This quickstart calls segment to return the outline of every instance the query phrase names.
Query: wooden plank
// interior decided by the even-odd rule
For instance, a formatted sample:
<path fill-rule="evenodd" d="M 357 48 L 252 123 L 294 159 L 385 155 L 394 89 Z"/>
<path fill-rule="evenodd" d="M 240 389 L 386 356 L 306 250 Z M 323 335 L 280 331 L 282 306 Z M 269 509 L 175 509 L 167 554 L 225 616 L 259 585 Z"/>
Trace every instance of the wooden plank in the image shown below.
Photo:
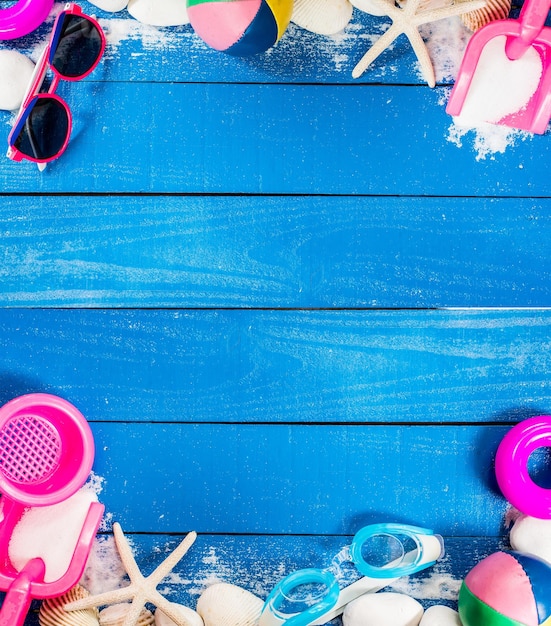
<path fill-rule="evenodd" d="M 0 269 L 0 306 L 264 307 L 362 307 L 545 306 L 551 302 L 551 267 L 546 252 L 551 233 L 551 205 L 549 200 L 418 198 L 330 197 L 113 196 L 84 199 L 80 196 L 52 197 L 7 196 L 0 205 L 1 252 L 5 261 Z"/>
<path fill-rule="evenodd" d="M 195 528 L 200 533 L 321 534 L 345 533 L 351 525 L 370 523 L 382 517 L 441 529 L 442 535 L 498 535 L 506 503 L 494 485 L 493 458 L 498 445 L 509 428 L 502 426 L 434 426 L 428 427 L 360 425 L 295 425 L 259 424 L 251 425 L 211 424 L 93 423 L 93 431 L 97 446 L 95 472 L 106 481 L 102 499 L 107 509 L 131 532 L 168 532 L 183 528 Z"/>
<path fill-rule="evenodd" d="M 6 193 L 37 192 L 115 192 L 276 194 L 491 196 L 549 196 L 550 188 L 546 170 L 547 137 L 535 136 L 480 164 L 468 138 L 461 149 L 447 139 L 451 122 L 442 105 L 444 90 L 402 86 L 178 84 L 110 83 L 81 83 L 62 88 L 76 114 L 73 138 L 66 153 L 41 174 L 33 164 L 0 161 L 0 187 Z M 94 105 L 101 97 L 102 107 Z"/>
<path fill-rule="evenodd" d="M 551 326 L 551 310 L 365 311 L 261 311 L 237 310 L 201 311 L 107 310 L 6 310 L 0 310 L 0 332 L 3 380 L 0 398 L 4 401 L 30 391 L 50 391 L 73 401 L 91 421 L 373 423 L 501 422 L 508 425 L 526 416 L 551 411 L 550 352 L 546 350 Z"/>

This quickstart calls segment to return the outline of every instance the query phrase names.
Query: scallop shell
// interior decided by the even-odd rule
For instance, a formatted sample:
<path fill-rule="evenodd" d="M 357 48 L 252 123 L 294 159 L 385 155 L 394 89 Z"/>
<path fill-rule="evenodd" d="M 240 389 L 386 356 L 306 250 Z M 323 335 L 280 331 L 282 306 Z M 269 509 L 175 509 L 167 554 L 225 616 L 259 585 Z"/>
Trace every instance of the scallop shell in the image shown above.
<path fill-rule="evenodd" d="M 63 607 L 67 603 L 89 597 L 89 592 L 83 587 L 78 585 L 62 595 L 57 597 L 46 599 L 42 602 L 39 611 L 38 618 L 40 626 L 99 626 L 98 612 L 97 607 L 73 611 L 65 611 Z"/>
<path fill-rule="evenodd" d="M 238 586 L 227 583 L 216 583 L 206 588 L 201 595 L 197 603 L 197 612 L 203 619 L 205 626 L 254 626 L 258 623 L 264 604 L 262 600 L 250 592 Z"/>
<path fill-rule="evenodd" d="M 172 607 L 178 615 L 180 615 L 185 626 L 204 626 L 203 620 L 197 612 L 183 605 L 175 603 L 170 603 Z M 174 626 L 177 624 L 173 620 L 164 613 L 161 609 L 157 608 L 155 612 L 155 626 Z"/>
<path fill-rule="evenodd" d="M 511 9 L 511 0 L 487 0 L 487 3 L 485 7 L 468 12 L 461 15 L 461 19 L 464 25 L 473 32 L 493 21 L 507 18 Z"/>
<path fill-rule="evenodd" d="M 131 606 L 131 603 L 119 603 L 106 607 L 99 612 L 99 622 L 100 626 L 122 626 Z M 155 619 L 153 614 L 150 610 L 143 608 L 136 622 L 135 626 L 153 626 Z"/>
<path fill-rule="evenodd" d="M 294 0 L 291 21 L 304 29 L 317 34 L 328 35 L 335 34 L 343 30 L 350 21 L 353 9 L 352 4 L 347 0 Z"/>

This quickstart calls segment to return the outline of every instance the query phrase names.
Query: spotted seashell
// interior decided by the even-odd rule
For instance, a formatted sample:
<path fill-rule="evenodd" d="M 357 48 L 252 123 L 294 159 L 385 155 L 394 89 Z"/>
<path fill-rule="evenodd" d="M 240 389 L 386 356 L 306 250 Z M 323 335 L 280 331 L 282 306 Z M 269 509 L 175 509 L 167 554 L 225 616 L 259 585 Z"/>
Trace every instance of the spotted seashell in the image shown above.
<path fill-rule="evenodd" d="M 201 595 L 197 603 L 197 612 L 203 619 L 205 626 L 256 626 L 260 617 L 265 602 L 250 592 L 238 586 L 227 583 L 216 583 L 206 588 Z"/>
<path fill-rule="evenodd" d="M 38 617 L 40 626 L 99 626 L 98 611 L 96 607 L 73 611 L 65 611 L 63 607 L 67 603 L 82 599 L 88 597 L 90 593 L 83 587 L 78 585 L 62 595 L 54 598 L 45 599 L 40 606 Z"/>
<path fill-rule="evenodd" d="M 100 626 L 122 626 L 130 609 L 131 605 L 130 603 L 120 603 L 106 607 L 99 612 L 99 622 Z M 153 626 L 155 619 L 153 614 L 149 609 L 143 608 L 134 626 Z"/>
<path fill-rule="evenodd" d="M 468 12 L 461 15 L 461 19 L 464 25 L 473 32 L 488 24 L 493 21 L 507 18 L 511 9 L 511 0 L 488 0 L 485 7 Z"/>

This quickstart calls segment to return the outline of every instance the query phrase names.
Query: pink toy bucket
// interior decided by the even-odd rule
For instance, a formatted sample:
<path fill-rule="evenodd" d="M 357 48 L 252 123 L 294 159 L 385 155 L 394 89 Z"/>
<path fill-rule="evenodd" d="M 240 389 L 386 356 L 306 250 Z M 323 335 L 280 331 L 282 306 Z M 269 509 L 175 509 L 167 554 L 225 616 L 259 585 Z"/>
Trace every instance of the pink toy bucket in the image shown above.
<path fill-rule="evenodd" d="M 0 407 L 0 493 L 13 500 L 26 506 L 44 506 L 58 503 L 72 496 L 86 481 L 90 473 L 94 458 L 94 443 L 92 433 L 86 419 L 72 404 L 56 396 L 47 394 L 29 394 L 15 399 Z"/>

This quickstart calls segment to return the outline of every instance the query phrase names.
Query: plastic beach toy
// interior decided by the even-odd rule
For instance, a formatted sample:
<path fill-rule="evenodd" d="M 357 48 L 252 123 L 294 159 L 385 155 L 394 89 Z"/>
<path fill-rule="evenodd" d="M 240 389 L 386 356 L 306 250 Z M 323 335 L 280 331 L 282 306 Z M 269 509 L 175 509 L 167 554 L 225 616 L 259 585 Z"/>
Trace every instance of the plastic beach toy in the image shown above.
<path fill-rule="evenodd" d="M 443 555 L 443 539 L 431 530 L 402 524 L 383 523 L 366 526 L 356 533 L 350 546 L 346 546 L 333 558 L 331 566 L 326 569 L 308 568 L 292 573 L 277 584 L 266 599 L 258 626 L 306 626 L 310 624 L 323 624 L 340 614 L 348 602 L 365 593 L 378 591 L 400 577 L 414 573 L 434 564 Z M 345 571 L 346 564 L 355 568 L 356 580 L 350 584 L 342 583 L 349 577 Z M 358 572 L 364 576 L 358 578 Z"/>
<path fill-rule="evenodd" d="M 495 123 L 540 134 L 545 132 L 551 116 L 551 28 L 544 26 L 551 4 L 550 0 L 525 0 L 518 19 L 495 20 L 476 31 L 469 41 L 446 109 L 447 113 L 453 116 L 460 116 L 470 90 L 473 86 L 475 73 L 484 50 L 494 40 L 501 37 L 506 39 L 504 54 L 505 60 L 511 63 L 509 75 L 512 76 L 513 65 L 530 52 L 541 66 L 541 74 L 536 84 L 534 93 L 528 94 L 529 100 L 518 110 L 507 114 Z M 514 91 L 519 89 L 514 80 L 510 80 L 509 90 Z"/>
<path fill-rule="evenodd" d="M 516 425 L 505 435 L 498 448 L 495 461 L 495 469 L 497 482 L 505 498 L 520 511 L 530 516 L 545 519 L 551 519 L 551 490 L 538 486 L 531 478 L 528 471 L 528 461 L 530 456 L 536 449 L 551 446 L 551 416 L 541 415 L 526 420 Z"/>
<path fill-rule="evenodd" d="M 47 18 L 54 4 L 54 0 L 20 0 L 12 6 L 8 8 L 0 10 L 0 40 L 14 39 L 25 35 L 33 31 L 41 25 Z"/>
<path fill-rule="evenodd" d="M 0 610 L 0 626 L 18 626 L 23 623 L 32 598 L 45 598 L 59 596 L 75 585 L 82 575 L 92 544 L 103 514 L 104 506 L 98 502 L 91 503 L 66 572 L 55 581 L 44 582 L 45 564 L 41 558 L 32 558 L 19 571 L 11 562 L 8 549 L 14 529 L 29 508 L 56 504 L 70 497 L 84 484 L 90 472 L 94 456 L 94 444 L 92 434 L 84 417 L 74 406 L 62 399 L 48 394 L 30 394 L 12 400 L 0 408 L 0 481 L 2 520 L 0 527 L 0 590 L 7 592 Z M 63 518 L 58 523 L 63 526 Z"/>

